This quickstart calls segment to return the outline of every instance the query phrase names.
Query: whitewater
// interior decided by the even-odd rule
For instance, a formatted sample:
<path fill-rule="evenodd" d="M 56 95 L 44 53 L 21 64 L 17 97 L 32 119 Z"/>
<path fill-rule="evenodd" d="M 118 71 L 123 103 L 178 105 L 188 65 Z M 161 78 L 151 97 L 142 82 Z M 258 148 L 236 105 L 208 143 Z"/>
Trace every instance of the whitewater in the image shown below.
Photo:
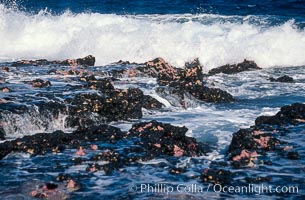
<path fill-rule="evenodd" d="M 127 60 L 133 62 L 142 63 L 157 57 L 162 57 L 174 66 L 181 67 L 188 61 L 198 58 L 206 70 L 229 63 L 236 63 L 245 59 L 254 60 L 262 68 L 272 67 L 303 66 L 305 62 L 304 52 L 305 46 L 305 30 L 297 26 L 293 19 L 279 23 L 272 23 L 273 16 L 227 16 L 212 14 L 204 14 L 130 15 L 125 15 L 90 13 L 81 13 L 77 14 L 67 11 L 56 15 L 50 13 L 47 9 L 35 14 L 6 8 L 0 3 L 0 61 L 3 62 L 24 59 L 38 59 L 42 58 L 54 60 L 83 57 L 90 54 L 96 56 L 96 64 L 102 66 L 120 60 Z"/>

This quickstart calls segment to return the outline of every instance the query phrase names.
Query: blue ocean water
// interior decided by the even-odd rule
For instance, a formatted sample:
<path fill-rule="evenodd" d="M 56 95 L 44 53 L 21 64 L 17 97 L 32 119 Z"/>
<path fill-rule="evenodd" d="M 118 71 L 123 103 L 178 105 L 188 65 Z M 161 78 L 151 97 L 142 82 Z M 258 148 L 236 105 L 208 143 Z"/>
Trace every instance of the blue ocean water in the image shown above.
<path fill-rule="evenodd" d="M 73 12 L 77 13 L 86 12 L 94 12 L 108 14 L 178 14 L 189 13 L 196 14 L 203 13 L 227 15 L 274 15 L 286 18 L 296 18 L 304 21 L 305 14 L 304 12 L 305 6 L 305 2 L 302 0 L 267 0 L 263 1 L 251 0 L 247 0 L 243 1 L 239 0 L 180 0 L 173 1 L 167 0 L 156 0 L 152 1 L 148 0 L 133 0 L 129 1 L 111 0 L 42 0 L 38 1 L 32 0 L 22 0 L 15 3 L 29 11 L 38 11 L 47 8 L 57 13 L 61 13 L 67 9 L 69 9 Z"/>
<path fill-rule="evenodd" d="M 212 1 L 186 0 L 171 1 L 167 0 L 140 0 L 134 1 L 100 0 L 0 0 L 0 63 L 4 64 L 23 59 L 40 59 L 57 60 L 83 57 L 91 54 L 96 57 L 96 67 L 88 69 L 98 74 L 102 69 L 114 67 L 111 63 L 121 60 L 142 63 L 157 57 L 162 57 L 171 64 L 177 67 L 183 67 L 184 62 L 199 58 L 205 72 L 212 68 L 229 63 L 236 63 L 247 59 L 255 61 L 263 69 L 234 75 L 219 74 L 208 78 L 207 85 L 229 91 L 238 101 L 231 104 L 201 104 L 190 99 L 188 109 L 172 106 L 167 98 L 163 98 L 155 92 L 156 80 L 152 78 L 123 78 L 114 87 L 119 88 L 138 87 L 146 93 L 165 103 L 167 112 L 154 112 L 144 111 L 143 121 L 155 120 L 189 128 L 188 134 L 203 142 L 209 142 L 216 146 L 212 153 L 202 158 L 184 158 L 170 164 L 174 166 L 188 166 L 188 171 L 180 176 L 174 176 L 169 173 L 167 168 L 169 164 L 165 159 L 158 159 L 128 167 L 109 176 L 99 172 L 89 174 L 85 169 L 87 164 L 75 165 L 70 158 L 75 156 L 75 149 L 67 149 L 64 153 L 33 157 L 28 154 L 12 154 L 0 162 L 0 199 L 31 199 L 29 193 L 36 186 L 51 181 L 60 173 L 69 173 L 78 178 L 83 186 L 82 190 L 71 194 L 71 199 L 101 199 L 117 197 L 119 199 L 144 199 L 154 198 L 185 199 L 184 195 L 167 196 L 163 194 L 138 194 L 131 196 L 128 188 L 131 183 L 166 182 L 175 185 L 187 182 L 188 184 L 200 182 L 200 172 L 215 160 L 223 160 L 233 133 L 239 129 L 253 125 L 255 118 L 261 115 L 274 115 L 282 106 L 296 102 L 305 102 L 305 0 L 267 0 L 263 1 L 247 0 L 216 0 Z M 27 66 L 13 69 L 7 73 L 1 70 L 0 75 L 5 81 L 4 85 L 13 89 L 13 93 L 0 93 L 0 99 L 13 99 L 14 103 L 24 104 L 30 106 L 36 101 L 47 101 L 62 95 L 75 95 L 66 90 L 69 84 L 79 84 L 74 81 L 75 76 L 61 78 L 47 73 L 52 67 Z M 8 113 L 0 119 L 6 123 L 5 131 L 9 139 L 30 135 L 38 132 L 51 132 L 57 130 L 72 131 L 65 124 L 66 116 L 61 115 L 56 118 L 42 116 L 35 108 L 33 112 L 20 115 Z M 278 156 L 274 152 L 269 155 L 274 165 L 235 171 L 246 176 L 272 176 L 271 184 L 304 184 L 304 158 L 293 162 Z M 286 138 L 290 145 L 295 145 L 300 155 L 304 157 L 304 137 L 299 136 L 300 130 L 296 130 Z M 36 78 L 50 80 L 54 86 L 49 89 L 33 89 L 25 82 Z M 262 196 L 221 195 L 209 191 L 208 196 L 212 199 L 256 199 Z M 269 77 L 279 77 L 287 74 L 295 79 L 295 83 L 270 83 Z M 128 130 L 135 121 L 112 122 L 112 125 Z M 304 188 L 300 188 L 299 196 L 283 196 L 295 199 L 304 197 Z M 284 197 L 280 195 L 267 195 L 262 198 L 275 199 Z M 194 199 L 205 198 L 191 193 L 187 198 Z M 118 151 L 123 151 L 124 146 L 117 146 Z"/>

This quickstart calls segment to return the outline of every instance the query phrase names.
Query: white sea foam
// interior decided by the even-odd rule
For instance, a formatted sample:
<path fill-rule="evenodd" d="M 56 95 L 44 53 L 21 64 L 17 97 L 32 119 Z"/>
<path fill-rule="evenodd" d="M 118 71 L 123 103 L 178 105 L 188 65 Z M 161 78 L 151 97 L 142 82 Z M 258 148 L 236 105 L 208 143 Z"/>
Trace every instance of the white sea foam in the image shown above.
<path fill-rule="evenodd" d="M 184 62 L 198 57 L 207 70 L 227 63 L 241 62 L 244 58 L 254 60 L 262 67 L 279 66 L 296 66 L 305 65 L 304 51 L 305 47 L 305 31 L 296 28 L 293 21 L 288 21 L 281 25 L 266 28 L 260 25 L 251 24 L 245 16 L 245 21 L 232 22 L 231 18 L 227 22 L 224 16 L 221 21 L 216 15 L 161 15 L 125 16 L 90 13 L 73 14 L 68 11 L 60 15 L 52 15 L 42 11 L 38 14 L 31 14 L 17 11 L 7 10 L 0 3 L 0 61 L 7 61 L 19 59 L 36 59 L 40 58 L 55 59 L 60 59 L 81 57 L 91 54 L 97 57 L 97 65 L 103 65 L 120 60 L 127 60 L 137 62 L 143 62 L 158 57 L 163 57 L 172 64 L 178 66 L 183 66 Z M 205 23 L 206 20 L 200 21 L 201 18 L 210 19 L 209 23 Z"/>

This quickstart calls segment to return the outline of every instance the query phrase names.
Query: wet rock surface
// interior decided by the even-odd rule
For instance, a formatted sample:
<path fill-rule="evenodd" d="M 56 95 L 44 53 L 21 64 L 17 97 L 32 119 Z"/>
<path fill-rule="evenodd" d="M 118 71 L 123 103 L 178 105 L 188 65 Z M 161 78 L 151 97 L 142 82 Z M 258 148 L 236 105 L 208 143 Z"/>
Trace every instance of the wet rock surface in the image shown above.
<path fill-rule="evenodd" d="M 245 60 L 241 63 L 229 65 L 231 64 L 228 64 L 217 68 L 211 69 L 208 73 L 209 75 L 213 75 L 221 73 L 228 74 L 234 74 L 239 73 L 245 71 L 260 70 L 261 68 L 257 66 L 256 62 Z"/>
<path fill-rule="evenodd" d="M 136 119 L 142 117 L 143 95 L 144 96 L 142 91 L 138 89 L 131 89 L 117 90 L 119 89 L 107 92 L 105 96 L 101 96 L 97 94 L 84 94 L 78 95 L 72 100 L 71 104 L 76 106 L 77 113 L 93 112 L 98 114 L 104 117 L 109 121 L 125 120 L 130 119 Z"/>
<path fill-rule="evenodd" d="M 271 77 L 268 79 L 272 82 L 280 82 L 293 83 L 294 81 L 292 77 L 285 75 L 278 78 L 275 78 Z"/>
<path fill-rule="evenodd" d="M 51 86 L 53 85 L 49 82 L 51 81 L 45 81 L 41 79 L 36 79 L 32 81 L 29 83 L 33 86 L 31 87 L 42 88 Z"/>
<path fill-rule="evenodd" d="M 143 108 L 150 109 L 150 110 L 161 109 L 166 106 L 163 105 L 165 104 L 163 104 L 156 99 L 148 95 L 144 95 L 143 100 Z"/>
<path fill-rule="evenodd" d="M 282 107 L 280 111 L 276 115 L 272 116 L 262 116 L 258 117 L 255 121 L 255 125 L 250 128 L 246 129 L 242 129 L 235 133 L 233 135 L 232 141 L 228 149 L 229 157 L 233 162 L 233 166 L 237 167 L 241 167 L 246 166 L 252 167 L 259 163 L 266 164 L 272 164 L 271 162 L 260 157 L 266 156 L 268 152 L 276 152 L 280 155 L 285 155 L 289 159 L 299 159 L 299 154 L 292 150 L 298 147 L 294 146 L 286 142 L 286 135 L 289 135 L 290 129 L 293 130 L 294 127 L 305 123 L 305 104 L 296 103 L 291 105 Z"/>
<path fill-rule="evenodd" d="M 15 187 L 28 197 L 56 199 L 58 194 L 76 199 L 83 195 L 89 195 L 88 199 L 97 197 L 110 198 L 114 194 L 123 199 L 136 197 L 145 199 L 147 194 L 136 194 L 128 189 L 131 183 L 148 183 L 152 180 L 165 180 L 173 185 L 194 183 L 204 186 L 246 186 L 250 183 L 280 185 L 295 184 L 301 187 L 305 182 L 303 177 L 304 151 L 302 140 L 305 121 L 303 104 L 295 104 L 283 107 L 279 113 L 273 116 L 258 117 L 254 126 L 240 130 L 233 134 L 231 145 L 226 144 L 227 139 L 240 125 L 247 126 L 252 117 L 263 112 L 255 107 L 258 101 L 273 100 L 268 98 L 245 100 L 230 104 L 207 104 L 202 102 L 231 102 L 235 98 L 222 90 L 209 87 L 214 83 L 240 97 L 234 88 L 241 85 L 238 78 L 230 76 L 222 83 L 218 76 L 204 77 L 198 60 L 185 64 L 183 69 L 173 67 L 163 59 L 159 58 L 142 64 L 123 62 L 104 67 L 92 67 L 90 61 L 71 60 L 62 65 L 43 60 L 13 66 L 9 63 L 5 63 L 9 70 L 0 71 L 1 87 L 11 88 L 11 93 L 0 92 L 0 139 L 8 139 L 0 142 L 0 168 L 2 183 L 1 190 L 11 193 L 10 188 Z M 41 75 L 41 80 L 53 83 L 50 87 L 32 87 L 28 81 L 37 79 L 37 74 Z M 220 193 L 216 195 L 227 198 L 237 197 L 236 194 Z M 244 120 L 242 112 L 251 112 L 251 116 Z M 255 83 L 249 93 L 255 92 L 259 89 Z M 289 194 L 272 194 L 277 199 Z M 283 105 L 275 98 L 274 107 Z M 158 194 L 148 197 L 159 198 L 165 197 Z M 197 198 L 196 194 L 190 194 L 190 198 Z M 261 79 L 266 80 L 267 75 L 263 74 Z M 234 84 L 226 84 L 236 78 Z M 24 189 L 27 182 L 32 184 Z M 264 198 L 272 197 L 268 193 Z M 214 195 L 211 190 L 207 195 Z M 268 84 L 274 86 L 283 84 Z M 101 194 L 96 193 L 96 187 Z"/>
<path fill-rule="evenodd" d="M 159 155 L 165 155 L 178 157 L 185 156 L 199 156 L 204 154 L 209 151 L 209 145 L 205 144 L 198 143 L 195 138 L 188 137 L 185 135 L 188 129 L 185 127 L 176 127 L 169 124 L 165 124 L 156 121 L 146 122 L 132 125 L 134 126 L 129 130 L 127 134 L 131 137 L 138 137 L 142 140 L 137 144 L 144 145 L 148 157 L 155 157 Z"/>
<path fill-rule="evenodd" d="M 95 62 L 95 57 L 94 57 L 91 55 L 90 55 L 83 58 L 73 59 L 69 59 L 61 61 L 49 61 L 45 59 L 31 60 L 23 60 L 15 62 L 14 62 L 10 65 L 14 67 L 21 66 L 27 66 L 31 65 L 35 66 L 54 65 L 69 65 L 73 66 L 75 65 L 90 66 L 94 66 Z"/>
<path fill-rule="evenodd" d="M 192 63 L 186 63 L 184 69 L 173 72 L 171 71 L 167 72 L 167 71 L 159 73 L 157 81 L 161 86 L 167 86 L 172 87 L 177 89 L 175 90 L 180 90 L 180 94 L 183 93 L 188 93 L 192 95 L 199 100 L 207 102 L 213 102 L 217 103 L 226 102 L 230 102 L 234 101 L 234 97 L 230 94 L 217 88 L 209 88 L 203 85 L 203 78 L 202 67 L 199 62 L 196 58 Z"/>
<path fill-rule="evenodd" d="M 210 145 L 197 142 L 195 138 L 185 136 L 187 128 L 174 126 L 156 121 L 140 123 L 134 124 L 131 129 L 127 132 L 122 131 L 118 128 L 104 124 L 105 125 L 95 126 L 87 128 L 81 128 L 69 134 L 61 131 L 56 131 L 52 133 L 41 133 L 5 142 L 0 144 L 0 159 L 2 159 L 10 153 L 23 152 L 27 153 L 33 156 L 38 155 L 43 155 L 52 153 L 55 154 L 63 152 L 67 149 L 79 149 L 74 153 L 79 157 L 71 158 L 74 165 L 87 164 L 86 171 L 89 172 L 103 171 L 106 175 L 110 175 L 124 166 L 130 166 L 137 165 L 138 162 L 148 161 L 153 159 L 162 158 L 169 159 L 170 163 L 171 158 L 188 157 L 197 157 L 205 154 L 211 151 Z M 108 143 L 116 145 L 125 144 L 122 152 L 119 147 L 114 148 L 110 148 L 100 147 L 104 144 Z M 66 176 L 58 176 L 55 180 L 64 180 Z M 86 157 L 87 153 L 92 156 Z M 100 143 L 96 146 L 94 143 Z M 106 163 L 101 164 L 102 161 Z"/>
<path fill-rule="evenodd" d="M 255 121 L 255 125 L 257 126 L 264 125 L 275 125 L 284 126 L 290 124 L 294 124 L 305 123 L 305 105 L 300 103 L 296 103 L 288 106 L 283 106 L 279 112 L 276 115 L 272 116 L 262 116 L 258 117 Z"/>

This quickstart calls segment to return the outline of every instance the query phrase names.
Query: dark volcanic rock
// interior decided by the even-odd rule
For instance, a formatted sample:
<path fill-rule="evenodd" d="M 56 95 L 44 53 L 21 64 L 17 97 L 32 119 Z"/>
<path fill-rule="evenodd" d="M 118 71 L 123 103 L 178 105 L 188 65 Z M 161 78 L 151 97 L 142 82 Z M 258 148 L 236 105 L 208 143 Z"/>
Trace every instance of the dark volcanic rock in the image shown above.
<path fill-rule="evenodd" d="M 200 87 L 201 86 L 194 86 L 190 92 L 191 94 L 200 100 L 207 102 L 214 102 L 218 103 L 225 102 L 232 102 L 235 100 L 233 96 L 227 92 L 219 89 L 217 88 L 209 88 L 204 86 Z"/>
<path fill-rule="evenodd" d="M 144 95 L 143 100 L 143 108 L 154 110 L 156 109 L 160 109 L 164 107 L 164 105 L 154 98 L 148 95 Z"/>
<path fill-rule="evenodd" d="M 83 140 L 96 141 L 109 141 L 112 143 L 114 143 L 119 140 L 123 138 L 126 134 L 123 132 L 118 128 L 111 126 L 103 124 L 104 125 L 95 126 L 87 128 L 80 128 L 72 133 L 75 138 L 78 138 Z"/>
<path fill-rule="evenodd" d="M 209 88 L 203 85 L 203 77 L 202 68 L 197 58 L 193 62 L 185 64 L 185 68 L 182 70 L 178 70 L 173 73 L 167 73 L 160 72 L 157 80 L 158 84 L 163 86 L 166 85 L 180 90 L 179 94 L 184 93 L 188 93 L 192 95 L 196 98 L 202 101 L 209 102 L 218 102 L 216 103 L 225 102 L 230 102 L 234 101 L 234 97 L 228 93 L 219 89 L 215 88 Z"/>
<path fill-rule="evenodd" d="M 165 60 L 161 58 L 157 58 L 153 60 L 145 63 L 143 64 L 146 66 L 138 67 L 137 69 L 140 73 L 153 77 L 158 77 L 159 73 L 165 73 L 169 75 L 170 76 L 177 72 L 177 68 L 175 68 L 166 62 L 165 61 Z"/>
<path fill-rule="evenodd" d="M 87 66 L 94 66 L 95 62 L 95 57 L 94 57 L 91 55 L 87 56 L 83 58 L 80 58 L 76 59 L 76 61 L 78 65 Z"/>
<path fill-rule="evenodd" d="M 121 90 L 118 89 L 107 92 L 105 95 L 91 94 L 81 94 L 76 96 L 72 101 L 72 105 L 77 106 L 77 113 L 86 112 L 94 112 L 100 115 L 105 117 L 108 121 L 112 121 L 134 119 L 141 118 L 142 116 L 143 96 L 144 96 L 142 91 L 138 89 L 127 89 Z"/>
<path fill-rule="evenodd" d="M 298 153 L 296 152 L 288 152 L 287 154 L 287 158 L 291 160 L 295 160 L 300 159 L 300 157 Z"/>
<path fill-rule="evenodd" d="M 265 155 L 267 151 L 282 151 L 287 149 L 279 146 L 284 143 L 277 138 L 277 132 L 281 132 L 286 133 L 289 128 L 290 124 L 297 125 L 305 122 L 305 104 L 296 103 L 291 105 L 282 107 L 280 111 L 276 115 L 272 116 L 262 116 L 257 118 L 255 122 L 255 126 L 247 129 L 242 129 L 237 132 L 233 134 L 232 140 L 227 152 L 230 156 L 230 158 L 233 162 L 233 166 L 237 167 L 246 166 L 253 166 L 255 161 L 258 160 L 259 155 Z M 287 159 L 299 159 L 299 156 L 297 152 L 291 152 L 293 151 L 287 153 Z M 263 161 L 267 164 L 270 162 L 267 162 Z"/>
<path fill-rule="evenodd" d="M 45 81 L 41 79 L 36 79 L 30 82 L 32 86 L 33 87 L 42 88 L 52 86 L 50 82 L 51 81 Z"/>
<path fill-rule="evenodd" d="M 105 72 L 105 75 L 110 75 L 114 77 L 143 77 L 150 77 L 157 78 L 160 72 L 165 74 L 165 73 L 169 76 L 176 74 L 179 69 L 174 67 L 169 64 L 162 58 L 156 58 L 153 60 L 142 64 L 132 63 L 128 62 L 130 61 L 120 61 L 112 64 L 119 65 L 135 65 L 128 68 L 122 69 L 113 69 L 109 71 Z"/>
<path fill-rule="evenodd" d="M 105 78 L 101 79 L 96 79 L 95 76 L 84 76 L 86 77 L 81 77 L 80 80 L 85 82 L 88 83 L 84 86 L 91 89 L 98 90 L 105 93 L 109 92 L 115 89 L 114 88 L 114 87 L 109 79 Z"/>
<path fill-rule="evenodd" d="M 91 55 L 90 55 L 83 58 L 73 59 L 69 59 L 61 61 L 49 61 L 45 59 L 31 60 L 23 60 L 15 62 L 13 62 L 11 66 L 17 67 L 18 66 L 26 66 L 31 65 L 35 66 L 54 65 L 60 65 L 73 66 L 77 65 L 88 66 L 94 66 L 95 62 L 95 57 L 94 57 Z"/>
<path fill-rule="evenodd" d="M 276 115 L 272 116 L 262 116 L 258 117 L 255 121 L 255 125 L 258 126 L 265 124 L 274 125 L 285 125 L 289 123 L 290 124 L 305 123 L 305 104 L 296 103 L 291 105 L 282 107 L 281 109 Z"/>
<path fill-rule="evenodd" d="M 256 63 L 252 61 L 245 60 L 241 63 L 230 65 L 228 64 L 217 68 L 211 69 L 208 73 L 209 75 L 213 75 L 221 73 L 228 74 L 233 74 L 245 71 L 258 70 L 262 68 L 258 67 Z"/>
<path fill-rule="evenodd" d="M 70 147 L 76 147 L 85 142 L 104 141 L 119 139 L 122 138 L 123 133 L 118 128 L 107 125 L 102 125 L 94 128 L 78 130 L 70 134 L 67 134 L 61 131 L 56 131 L 52 133 L 41 133 L 33 135 L 27 136 L 11 141 L 7 141 L 3 143 L 0 143 L 0 159 L 1 159 L 11 152 L 26 152 L 32 154 L 32 155 L 43 154 L 50 152 L 59 152 L 63 151 L 66 147 L 67 144 Z"/>
<path fill-rule="evenodd" d="M 155 157 L 161 155 L 165 155 L 178 157 L 185 156 L 199 156 L 204 154 L 209 151 L 209 147 L 205 144 L 200 143 L 196 141 L 196 139 L 189 137 L 185 135 L 188 129 L 185 127 L 179 127 L 173 126 L 169 124 L 162 123 L 152 120 L 154 121 L 134 124 L 127 134 L 129 137 L 133 137 L 140 138 L 138 144 L 145 148 L 148 157 Z"/>
<path fill-rule="evenodd" d="M 214 184 L 227 185 L 231 183 L 233 179 L 232 178 L 232 173 L 229 171 L 221 169 L 205 169 L 201 177 L 203 182 L 212 183 Z"/>
<path fill-rule="evenodd" d="M 286 75 L 282 76 L 276 79 L 272 77 L 271 77 L 268 79 L 272 82 L 282 82 L 293 83 L 294 82 L 293 78 Z"/>

